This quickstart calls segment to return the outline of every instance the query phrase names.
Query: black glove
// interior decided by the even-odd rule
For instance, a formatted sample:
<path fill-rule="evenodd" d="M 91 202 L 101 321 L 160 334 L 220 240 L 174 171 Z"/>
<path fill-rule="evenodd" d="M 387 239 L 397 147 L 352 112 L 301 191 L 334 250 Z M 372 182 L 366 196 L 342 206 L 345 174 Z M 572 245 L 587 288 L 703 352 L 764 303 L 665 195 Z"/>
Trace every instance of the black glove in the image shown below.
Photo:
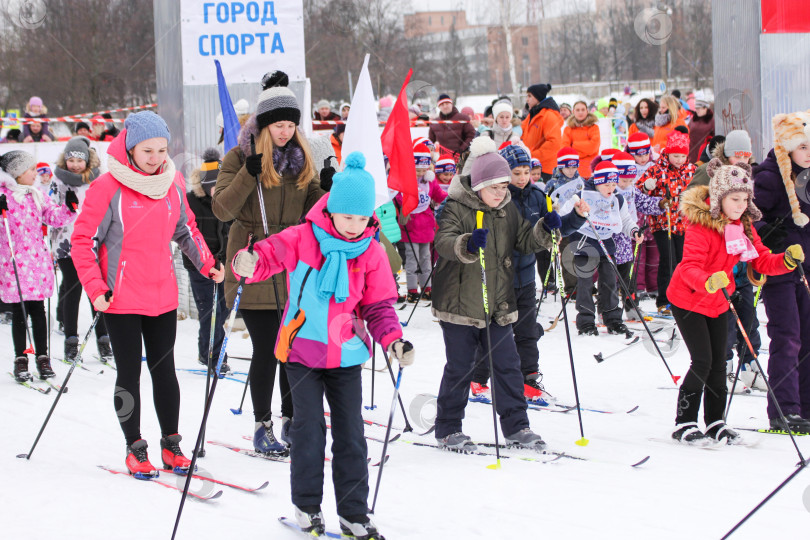
<path fill-rule="evenodd" d="M 543 225 L 547 232 L 551 232 L 551 231 L 556 229 L 560 229 L 562 224 L 561 218 L 557 212 L 552 210 L 552 211 L 546 214 L 543 219 L 544 219 Z"/>
<path fill-rule="evenodd" d="M 471 236 L 467 244 L 467 250 L 471 253 L 477 253 L 478 249 L 484 249 L 487 243 L 487 239 L 488 229 L 477 229 L 473 231 Z"/>
<path fill-rule="evenodd" d="M 245 163 L 247 171 L 253 176 L 257 176 L 261 174 L 262 170 L 262 160 L 263 154 L 253 154 L 255 155 L 248 156 Z"/>
<path fill-rule="evenodd" d="M 330 165 L 331 158 L 326 158 L 324 161 L 324 166 L 320 173 L 320 182 L 321 188 L 328 193 L 331 189 L 333 182 L 332 178 L 337 171 Z"/>
<path fill-rule="evenodd" d="M 4 194 L 0 194 L 0 211 L 8 211 L 8 207 L 6 195 Z"/>
<path fill-rule="evenodd" d="M 788 235 L 787 231 L 782 227 L 767 223 L 758 229 L 758 233 L 764 245 L 769 248 L 772 252 L 776 253 L 784 251 L 783 245 Z"/>
<path fill-rule="evenodd" d="M 71 190 L 67 190 L 65 197 L 65 203 L 70 211 L 73 213 L 76 213 L 79 205 L 79 201 L 77 196 L 75 192 Z"/>

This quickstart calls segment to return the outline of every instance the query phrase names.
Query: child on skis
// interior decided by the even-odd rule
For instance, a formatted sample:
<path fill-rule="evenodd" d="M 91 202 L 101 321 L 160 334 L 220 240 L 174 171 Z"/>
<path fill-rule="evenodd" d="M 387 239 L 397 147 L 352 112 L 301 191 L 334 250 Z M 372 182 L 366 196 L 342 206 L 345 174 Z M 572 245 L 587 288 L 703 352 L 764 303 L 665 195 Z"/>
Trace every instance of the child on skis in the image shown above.
<path fill-rule="evenodd" d="M 728 301 L 719 291 L 725 288 L 730 295 L 735 287 L 729 276 L 734 265 L 740 260 L 749 262 L 751 270 L 768 275 L 788 274 L 805 259 L 800 244 L 790 245 L 784 253 L 772 254 L 762 242 L 752 224 L 763 216 L 753 202 L 753 182 L 749 164 L 724 165 L 715 157 L 706 169 L 711 179 L 709 186 L 696 186 L 681 195 L 680 212 L 688 220 L 682 261 L 675 270 L 667 292 L 672 304 L 674 318 L 691 356 L 691 365 L 679 389 L 675 429 L 672 434 L 673 439 L 688 444 L 703 445 L 715 440 L 733 444 L 741 441 L 739 434 L 725 425 L 723 418 L 726 400 L 726 352 Z M 702 396 L 704 409 L 705 433 L 700 430 L 697 422 Z"/>
<path fill-rule="evenodd" d="M 324 534 L 324 519 L 321 510 L 326 432 L 323 403 L 324 394 L 331 410 L 334 485 L 341 531 L 348 536 L 382 539 L 367 514 L 368 479 L 367 452 L 362 414 L 361 364 L 369 360 L 371 348 L 368 332 L 402 366 L 412 365 L 414 354 L 412 345 L 402 339 L 402 331 L 393 306 L 397 294 L 384 249 L 373 237 L 379 226 L 374 214 L 374 179 L 364 170 L 365 158 L 360 152 L 353 152 L 345 159 L 343 172 L 335 174 L 331 192 L 319 200 L 307 215 L 305 224 L 289 228 L 255 244 L 253 254 L 243 249 L 233 258 L 233 271 L 253 283 L 268 279 L 275 274 L 287 270 L 290 293 L 277 343 L 276 356 L 286 362 L 295 412 L 291 427 L 291 489 L 296 518 L 302 529 L 316 535 Z"/>
<path fill-rule="evenodd" d="M 435 174 L 429 169 L 431 163 L 430 150 L 423 141 L 414 140 L 414 153 L 419 199 L 418 206 L 407 216 L 401 216 L 402 239 L 406 242 L 405 249 L 406 255 L 404 263 L 406 273 L 407 291 L 407 302 L 416 303 L 420 296 L 417 284 L 421 287 L 423 299 L 431 300 L 431 284 L 428 280 L 432 266 L 431 250 L 430 246 L 434 239 L 436 230 L 436 221 L 430 204 L 442 203 L 448 194 L 441 188 L 435 178 Z M 400 209 L 402 204 L 402 194 L 395 199 Z"/>
<path fill-rule="evenodd" d="M 463 452 L 477 449 L 476 445 L 462 431 L 462 420 L 468 399 L 476 349 L 481 346 L 487 353 L 485 361 L 494 365 L 493 381 L 501 427 L 508 443 L 541 450 L 545 445 L 541 437 L 530 430 L 519 359 L 511 326 L 518 319 L 512 260 L 514 250 L 527 255 L 551 247 L 551 231 L 563 225 L 556 211 L 548 213 L 533 226 L 521 217 L 517 206 L 512 204 L 508 185 L 512 176 L 508 162 L 496 152 L 494 143 L 482 137 L 487 142 L 474 145 L 470 155 L 473 160 L 470 176 L 463 175 L 453 178 L 435 242 L 439 258 L 435 272 L 435 288 L 432 312 L 440 321 L 446 348 L 446 361 L 438 397 L 435 435 L 440 448 Z M 487 311 L 482 298 L 481 271 L 479 253 L 482 249 L 487 263 Z M 477 219 L 484 223 L 479 229 Z"/>
<path fill-rule="evenodd" d="M 185 179 L 168 156 L 169 130 L 164 120 L 150 110 L 129 115 L 122 130 L 108 148 L 108 172 L 96 179 L 86 193 L 83 209 L 74 227 L 71 254 L 81 283 L 97 311 L 103 311 L 117 369 L 115 401 L 117 415 L 126 443 L 126 467 L 132 475 L 156 476 L 158 472 L 148 459 L 146 442 L 140 435 L 140 379 L 143 349 L 151 378 L 153 398 L 161 432 L 160 447 L 164 469 L 188 470 L 191 461 L 183 455 L 179 444 L 182 438 L 178 433 L 180 394 L 174 362 L 178 299 L 176 281 L 171 252 L 171 241 L 176 242 L 202 274 L 222 282 L 225 270 L 215 268 L 215 261 L 198 230 L 185 196 Z M 113 293 L 109 301 L 104 296 L 109 290 Z"/>
<path fill-rule="evenodd" d="M 71 256 L 71 236 L 74 230 L 71 223 L 64 227 L 51 229 L 51 245 L 53 256 L 61 270 L 62 280 L 59 290 L 58 308 L 61 312 L 60 320 L 64 327 L 64 360 L 71 362 L 77 357 L 79 346 L 78 317 L 82 294 L 82 287 Z M 96 152 L 90 145 L 90 140 L 85 137 L 73 137 L 66 145 L 63 153 L 59 156 L 54 170 L 53 197 L 58 204 L 64 203 L 68 192 L 73 192 L 79 201 L 77 212 L 80 213 L 86 193 L 93 181 L 99 177 L 100 161 Z M 103 316 L 101 316 L 95 327 L 97 350 L 101 361 L 106 363 L 113 361 L 113 355 Z M 95 315 L 95 310 L 89 301 L 92 314 Z"/>
<path fill-rule="evenodd" d="M 643 239 L 638 233 L 638 227 L 629 210 L 629 205 L 621 194 L 616 193 L 619 171 L 611 161 L 601 161 L 596 167 L 592 178 L 577 196 L 586 201 L 591 209 L 590 223 L 584 223 L 570 238 L 570 244 L 576 245 L 573 260 L 577 275 L 576 306 L 577 311 L 576 324 L 580 335 L 599 335 L 596 325 L 596 314 L 592 293 L 594 271 L 598 271 L 599 311 L 610 334 L 631 334 L 622 320 L 622 310 L 619 304 L 616 270 L 604 252 L 599 239 L 615 262 L 616 245 L 612 237 L 621 232 L 639 242 Z M 576 198 L 572 197 L 562 209 L 563 215 L 571 212 Z"/>
<path fill-rule="evenodd" d="M 672 315 L 668 305 L 667 289 L 674 268 L 680 262 L 683 253 L 684 233 L 686 225 L 682 212 L 672 211 L 681 194 L 689 185 L 696 169 L 695 165 L 688 162 L 689 136 L 676 130 L 668 136 L 666 147 L 658 159 L 636 182 L 636 186 L 647 194 L 664 198 L 668 204 L 665 215 L 647 217 L 659 254 L 659 264 L 657 276 L 658 293 L 656 303 L 659 314 L 667 316 Z"/>
<path fill-rule="evenodd" d="M 75 219 L 78 200 L 74 194 L 66 196 L 66 204 L 59 206 L 43 195 L 41 191 L 33 185 L 36 177 L 36 159 L 25 151 L 12 151 L 0 156 L 0 207 L 4 230 L 0 236 L 0 299 L 12 306 L 12 336 L 15 355 L 13 375 L 18 382 L 25 382 L 32 378 L 28 368 L 28 354 L 33 352 L 40 379 L 55 377 L 48 354 L 48 335 L 44 300 L 53 294 L 54 274 L 51 258 L 42 234 L 42 224 L 59 227 L 69 224 Z M 34 351 L 29 349 L 26 343 L 28 322 L 27 317 L 31 319 Z"/>

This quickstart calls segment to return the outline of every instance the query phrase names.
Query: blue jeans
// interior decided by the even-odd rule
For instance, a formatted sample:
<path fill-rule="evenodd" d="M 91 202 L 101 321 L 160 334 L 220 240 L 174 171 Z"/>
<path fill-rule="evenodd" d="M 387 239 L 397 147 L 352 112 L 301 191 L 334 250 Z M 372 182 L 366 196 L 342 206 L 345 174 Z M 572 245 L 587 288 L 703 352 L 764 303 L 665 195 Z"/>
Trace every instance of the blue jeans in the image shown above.
<path fill-rule="evenodd" d="M 209 352 L 211 319 L 214 291 L 213 286 L 216 282 L 205 277 L 197 271 L 188 271 L 189 279 L 193 294 L 199 319 L 198 346 L 198 353 L 200 358 L 207 362 Z M 218 298 L 216 314 L 216 323 L 213 356 L 213 363 L 217 362 L 224 337 L 224 325 L 228 312 L 225 299 L 224 283 L 217 284 L 218 292 Z"/>
<path fill-rule="evenodd" d="M 734 306 L 747 333 L 753 348 L 758 353 L 761 343 L 759 331 L 759 322 L 754 309 L 754 288 L 750 285 L 745 285 L 738 288 L 739 298 L 735 298 L 736 294 L 732 296 Z M 753 361 L 753 357 L 738 327 L 735 317 L 729 312 L 728 317 L 728 331 L 726 360 L 733 360 L 733 349 L 737 349 L 738 360 L 749 364 Z"/>

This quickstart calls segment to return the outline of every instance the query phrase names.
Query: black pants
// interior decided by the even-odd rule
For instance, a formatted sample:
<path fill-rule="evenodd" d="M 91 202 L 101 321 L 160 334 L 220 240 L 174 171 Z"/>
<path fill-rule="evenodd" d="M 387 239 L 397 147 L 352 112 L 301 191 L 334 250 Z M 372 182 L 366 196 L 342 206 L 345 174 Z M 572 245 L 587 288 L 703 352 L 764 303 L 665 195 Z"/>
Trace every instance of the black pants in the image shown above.
<path fill-rule="evenodd" d="M 209 354 L 212 312 L 214 312 L 213 300 L 215 282 L 205 277 L 196 270 L 188 270 L 189 280 L 197 310 L 199 322 L 198 341 L 198 357 L 207 362 Z M 224 324 L 229 312 L 226 304 L 224 288 L 224 283 L 216 284 L 218 297 L 215 318 L 214 346 L 212 353 L 212 363 L 216 365 L 224 337 Z"/>
<path fill-rule="evenodd" d="M 62 274 L 62 282 L 59 288 L 59 300 L 56 308 L 61 311 L 61 317 L 57 319 L 64 324 L 64 337 L 78 336 L 78 318 L 82 293 L 82 286 L 79 280 L 72 258 L 64 258 L 57 261 Z M 104 319 L 104 315 L 100 316 L 95 328 L 95 333 L 97 338 L 107 335 Z M 92 316 L 96 313 L 92 303 L 88 297 Z"/>
<path fill-rule="evenodd" d="M 761 339 L 759 331 L 759 322 L 754 307 L 754 291 L 751 285 L 746 285 L 737 289 L 731 298 L 734 306 L 752 345 L 755 351 L 759 351 L 761 344 Z M 736 348 L 738 361 L 749 363 L 753 362 L 753 357 L 733 315 L 729 313 L 727 317 L 728 330 L 726 360 L 733 360 L 733 352 Z"/>
<path fill-rule="evenodd" d="M 140 427 L 140 379 L 142 360 L 142 345 L 145 346 L 146 362 L 152 381 L 154 404 L 163 437 L 177 433 L 180 401 L 179 385 L 176 376 L 173 352 L 176 334 L 176 309 L 157 316 L 148 316 L 133 314 L 105 314 L 117 369 L 117 375 L 114 402 L 117 416 L 128 445 L 141 438 Z"/>
<path fill-rule="evenodd" d="M 598 270 L 598 308 L 603 317 L 605 324 L 620 322 L 622 310 L 619 304 L 616 273 L 613 266 L 606 256 L 597 257 L 593 256 L 578 255 L 573 258 L 578 277 L 577 284 L 576 307 L 577 311 L 576 324 L 579 330 L 585 325 L 596 324 L 596 309 L 591 292 L 593 287 L 593 272 Z"/>
<path fill-rule="evenodd" d="M 330 412 L 330 423 L 332 431 L 332 476 L 337 504 L 337 513 L 343 517 L 367 514 L 368 480 L 367 450 L 362 413 L 362 366 L 330 369 L 313 369 L 293 361 L 285 366 L 292 388 L 292 398 L 296 415 L 291 426 L 291 482 L 292 501 L 296 506 L 321 505 L 323 495 L 325 446 L 326 442 L 326 428 L 323 400 L 325 394 Z"/>
<path fill-rule="evenodd" d="M 726 364 L 727 312 L 715 318 L 706 316 L 692 311 L 685 310 L 673 305 L 672 310 L 674 318 L 691 357 L 691 367 L 684 377 L 680 388 L 676 418 L 676 424 L 688 422 L 697 422 L 701 395 L 703 396 L 704 418 L 706 425 L 723 418 L 727 394 L 726 381 Z"/>
<path fill-rule="evenodd" d="M 35 352 L 37 356 L 48 354 L 47 347 L 47 341 L 48 337 L 47 328 L 47 323 L 44 306 L 44 301 L 25 301 L 24 305 L 27 316 L 31 321 Z M 20 303 L 11 303 L 12 313 L 12 335 L 15 353 L 16 357 L 23 356 L 28 344 L 22 306 Z"/>
<path fill-rule="evenodd" d="M 630 271 L 633 265 L 633 260 L 617 265 L 619 275 L 630 291 L 631 296 L 635 294 L 635 291 L 630 279 Z M 617 286 L 619 289 L 619 294 L 622 300 L 622 307 L 627 302 L 627 296 L 624 290 L 619 283 L 617 278 Z"/>
<path fill-rule="evenodd" d="M 521 288 L 515 290 L 517 305 L 518 319 L 512 326 L 516 348 L 520 359 L 520 368 L 523 376 L 539 372 L 539 358 L 538 341 L 544 334 L 543 328 L 537 321 L 536 286 L 534 282 Z M 472 380 L 480 384 L 485 384 L 489 378 L 489 364 L 485 351 L 481 345 L 476 350 L 475 369 Z"/>
<path fill-rule="evenodd" d="M 671 234 L 671 248 L 667 230 L 653 232 L 653 237 L 659 252 L 659 266 L 657 276 L 658 294 L 656 300 L 657 307 L 666 306 L 669 302 L 666 296 L 666 292 L 671 278 L 670 266 L 674 269 L 681 260 L 683 255 L 684 235 Z M 670 254 L 672 251 L 673 260 L 670 265 Z"/>
<path fill-rule="evenodd" d="M 276 367 L 279 363 L 274 354 L 275 345 L 280 324 L 278 312 L 274 309 L 260 310 L 251 310 L 245 309 L 240 311 L 253 344 L 253 350 L 249 372 L 251 397 L 254 409 L 254 417 L 256 422 L 271 420 L 272 398 L 276 371 Z M 281 415 L 292 419 L 294 407 L 284 362 L 280 369 L 279 379 L 282 402 Z"/>

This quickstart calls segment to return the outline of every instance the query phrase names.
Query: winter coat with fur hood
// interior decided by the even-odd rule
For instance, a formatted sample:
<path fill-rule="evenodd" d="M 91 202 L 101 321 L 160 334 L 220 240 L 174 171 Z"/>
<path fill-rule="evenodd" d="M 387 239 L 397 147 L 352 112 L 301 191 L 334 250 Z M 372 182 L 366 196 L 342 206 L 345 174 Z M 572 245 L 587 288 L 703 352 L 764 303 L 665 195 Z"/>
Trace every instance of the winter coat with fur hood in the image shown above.
<path fill-rule="evenodd" d="M 53 172 L 52 189 L 51 199 L 58 205 L 64 204 L 67 191 L 71 190 L 76 194 L 79 202 L 77 215 L 81 212 L 87 191 L 92 181 L 100 176 L 100 160 L 95 149 L 90 148 L 90 157 L 88 165 L 90 172 L 87 183 L 83 182 L 82 175 L 68 171 L 64 153 L 60 154 Z M 62 227 L 54 227 L 50 229 L 51 250 L 54 258 L 58 260 L 71 257 L 71 238 L 73 231 L 73 226 L 72 222 Z"/>
<path fill-rule="evenodd" d="M 589 113 L 582 122 L 577 121 L 572 114 L 567 120 L 563 135 L 562 146 L 570 146 L 576 151 L 580 158 L 579 171 L 579 175 L 585 178 L 590 178 L 592 173 L 590 166 L 592 160 L 598 155 L 601 141 L 598 123 L 598 119 L 593 113 Z"/>
<path fill-rule="evenodd" d="M 713 218 L 710 213 L 709 190 L 708 186 L 698 186 L 683 193 L 680 203 L 680 212 L 688 221 L 684 243 L 682 260 L 676 267 L 667 289 L 667 297 L 671 303 L 683 309 L 699 313 L 708 317 L 717 317 L 728 311 L 728 303 L 720 290 L 712 294 L 706 290 L 705 283 L 714 272 L 723 271 L 727 274 L 730 282 L 726 289 L 730 296 L 735 291 L 734 266 L 740 259 L 740 255 L 732 255 L 727 253 L 724 231 L 726 225 L 732 222 L 722 214 L 720 219 Z M 784 253 L 772 254 L 762 242 L 753 225 L 747 210 L 740 219 L 759 256 L 749 262 L 756 273 L 776 276 L 790 272 L 784 263 Z"/>
<path fill-rule="evenodd" d="M 258 139 L 259 131 L 254 113 L 245 123 L 238 136 L 238 146 L 230 150 L 225 156 L 219 173 L 211 207 L 216 217 L 223 221 L 233 221 L 229 232 L 225 284 L 226 301 L 229 307 L 233 306 L 238 281 L 231 270 L 231 262 L 237 252 L 247 246 L 250 232 L 257 241 L 265 238 L 257 190 L 257 179 L 249 173 L 245 166 L 246 156 L 251 155 L 251 134 Z M 281 185 L 261 190 L 265 207 L 269 234 L 273 235 L 288 227 L 302 223 L 307 213 L 324 193 L 316 176 L 309 178 L 299 178 L 298 172 L 302 170 L 305 154 L 296 152 L 292 142 L 288 142 L 284 150 L 289 165 L 280 171 Z M 287 300 L 286 280 L 282 278 L 276 281 L 280 299 L 276 300 L 273 279 L 245 286 L 240 301 L 240 309 L 282 309 Z M 273 157 L 277 167 L 281 152 Z"/>
<path fill-rule="evenodd" d="M 483 211 L 483 228 L 488 229 L 487 244 L 484 252 L 487 275 L 488 301 L 491 319 L 498 325 L 504 326 L 518 321 L 514 284 L 513 251 L 528 254 L 552 248 L 552 237 L 543 227 L 544 217 L 534 227 L 520 216 L 518 208 L 512 203 L 510 192 L 496 208 L 488 207 L 470 187 L 470 176 L 455 176 L 451 182 L 445 207 L 442 212 L 435 241 L 435 248 L 439 255 L 433 280 L 433 299 L 432 312 L 440 321 L 485 329 L 485 313 L 482 299 L 481 272 L 478 253 L 467 252 L 467 244 L 476 226 L 476 213 Z"/>

